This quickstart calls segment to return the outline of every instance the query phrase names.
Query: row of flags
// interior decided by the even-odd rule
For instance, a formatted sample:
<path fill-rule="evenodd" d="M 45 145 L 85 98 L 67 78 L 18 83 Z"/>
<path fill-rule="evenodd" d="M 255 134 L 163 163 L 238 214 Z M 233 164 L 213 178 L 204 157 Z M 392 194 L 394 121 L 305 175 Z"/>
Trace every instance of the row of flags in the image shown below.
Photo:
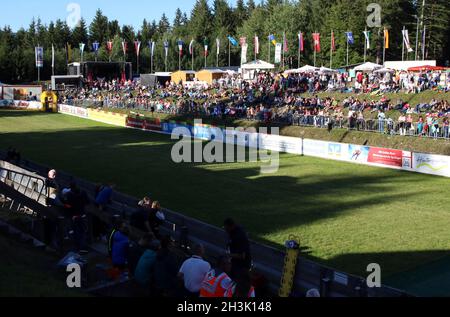
<path fill-rule="evenodd" d="M 275 62 L 277 62 L 281 52 L 289 52 L 289 47 L 287 38 L 285 33 L 283 33 L 282 43 L 278 43 L 274 34 L 269 34 L 268 41 L 275 46 Z M 230 46 L 241 46 L 242 52 L 242 62 L 246 62 L 246 57 L 248 49 L 247 37 L 240 37 L 238 42 L 233 36 L 227 36 Z M 313 33 L 312 36 L 314 52 L 321 52 L 321 33 Z M 413 52 L 409 39 L 409 33 L 407 29 L 402 29 L 403 42 L 408 52 Z M 305 34 L 302 32 L 298 32 L 298 51 L 302 53 L 305 49 Z M 365 48 L 370 49 L 371 43 L 371 32 L 366 30 L 363 33 L 365 41 Z M 255 35 L 253 42 L 255 56 L 260 53 L 260 41 L 259 36 Z M 390 39 L 389 30 L 384 29 L 384 49 L 389 49 Z M 345 32 L 347 45 L 354 45 L 355 43 L 353 32 Z M 134 43 L 135 54 L 139 57 L 140 55 L 142 42 L 137 39 Z M 157 43 L 156 42 L 152 40 L 147 42 L 153 59 Z M 336 51 L 336 41 L 335 34 L 332 30 L 331 35 L 331 51 Z M 177 44 L 180 57 L 183 56 L 184 44 L 183 40 L 179 39 Z M 189 44 L 188 52 L 192 57 L 194 54 L 195 40 L 192 39 Z M 97 55 L 99 51 L 101 44 L 95 41 L 92 45 L 92 51 Z M 204 51 L 204 56 L 209 56 L 209 44 L 205 38 L 203 45 Z M 124 40 L 121 43 L 122 51 L 125 56 L 128 52 L 128 42 Z M 106 48 L 108 54 L 111 54 L 113 49 L 113 41 L 107 41 Z M 169 43 L 166 39 L 163 43 L 166 59 L 169 52 Z M 216 39 L 216 55 L 220 55 L 221 42 L 219 38 Z M 82 57 L 86 48 L 86 43 L 80 43 L 79 47 Z M 52 44 L 52 67 L 54 67 L 55 61 L 55 49 Z M 67 49 L 68 61 L 70 59 L 72 47 L 67 43 Z M 39 48 L 39 53 L 41 53 L 42 48 Z M 42 65 L 41 60 L 38 65 Z"/>

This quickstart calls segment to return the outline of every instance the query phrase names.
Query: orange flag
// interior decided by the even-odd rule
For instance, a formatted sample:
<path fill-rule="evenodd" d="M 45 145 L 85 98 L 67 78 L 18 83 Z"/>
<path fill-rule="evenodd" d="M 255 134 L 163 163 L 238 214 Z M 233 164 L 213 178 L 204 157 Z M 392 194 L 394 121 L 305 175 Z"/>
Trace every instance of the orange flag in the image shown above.
<path fill-rule="evenodd" d="M 384 29 L 384 34 L 385 48 L 388 49 L 389 49 L 389 31 L 386 29 Z"/>

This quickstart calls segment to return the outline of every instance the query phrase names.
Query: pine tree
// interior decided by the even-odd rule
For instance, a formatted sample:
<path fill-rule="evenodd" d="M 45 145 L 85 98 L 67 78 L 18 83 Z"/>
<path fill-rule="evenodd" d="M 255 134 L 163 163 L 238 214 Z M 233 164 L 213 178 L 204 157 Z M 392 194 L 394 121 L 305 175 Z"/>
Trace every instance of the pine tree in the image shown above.
<path fill-rule="evenodd" d="M 108 29 L 108 19 L 107 17 L 103 15 L 102 10 L 98 9 L 94 18 L 89 28 L 89 32 L 91 43 L 95 42 L 96 41 L 102 44 L 106 42 L 107 41 Z"/>

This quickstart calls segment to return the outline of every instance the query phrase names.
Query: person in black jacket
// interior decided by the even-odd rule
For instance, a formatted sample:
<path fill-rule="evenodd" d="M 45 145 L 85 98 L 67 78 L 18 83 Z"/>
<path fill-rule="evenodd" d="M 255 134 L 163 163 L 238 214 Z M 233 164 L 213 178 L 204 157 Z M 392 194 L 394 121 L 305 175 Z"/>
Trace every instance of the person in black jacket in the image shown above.
<path fill-rule="evenodd" d="M 227 233 L 229 237 L 228 249 L 231 257 L 232 268 L 230 276 L 233 278 L 235 277 L 237 272 L 244 270 L 250 271 L 252 265 L 252 261 L 250 249 L 250 243 L 247 234 L 242 227 L 236 224 L 234 220 L 229 218 L 224 221 L 224 228 Z"/>

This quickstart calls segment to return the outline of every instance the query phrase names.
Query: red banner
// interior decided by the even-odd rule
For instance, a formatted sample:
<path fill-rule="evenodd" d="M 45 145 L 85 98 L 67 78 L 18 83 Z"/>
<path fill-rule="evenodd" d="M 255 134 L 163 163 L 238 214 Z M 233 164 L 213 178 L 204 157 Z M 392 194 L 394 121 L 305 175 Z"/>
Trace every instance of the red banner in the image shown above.
<path fill-rule="evenodd" d="M 399 150 L 388 149 L 382 148 L 370 147 L 368 158 L 368 162 L 371 163 L 379 164 L 397 167 L 403 167 L 403 151 Z"/>

